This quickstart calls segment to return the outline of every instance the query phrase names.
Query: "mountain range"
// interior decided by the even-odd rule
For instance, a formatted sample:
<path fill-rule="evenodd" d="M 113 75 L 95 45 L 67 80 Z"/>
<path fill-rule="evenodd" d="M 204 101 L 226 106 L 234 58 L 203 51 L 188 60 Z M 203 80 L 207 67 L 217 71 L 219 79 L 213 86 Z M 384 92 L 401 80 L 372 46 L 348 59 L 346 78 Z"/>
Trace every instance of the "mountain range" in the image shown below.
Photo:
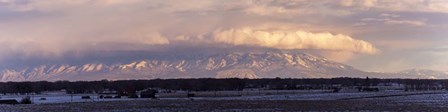
<path fill-rule="evenodd" d="M 359 77 L 396 78 L 447 78 L 448 74 L 445 72 L 441 72 L 429 70 L 412 69 L 396 73 L 365 72 L 357 69 L 351 66 L 329 60 L 325 58 L 304 53 L 275 52 L 249 53 L 231 52 L 233 53 L 224 53 L 211 55 L 178 56 L 166 58 L 150 58 L 121 63 L 109 64 L 97 62 L 74 65 L 68 64 L 60 64 L 42 65 L 34 67 L 25 67 L 18 69 L 3 69 L 0 73 L 0 81 L 39 81 L 44 80 L 48 81 L 67 80 L 73 81 L 86 80 L 104 80 L 102 79 L 115 80 L 144 79 L 154 79 L 159 78 L 163 79 L 174 78 L 231 78 L 235 77 L 240 78 L 273 78 L 277 77 L 286 78 L 320 78 L 343 77 Z"/>

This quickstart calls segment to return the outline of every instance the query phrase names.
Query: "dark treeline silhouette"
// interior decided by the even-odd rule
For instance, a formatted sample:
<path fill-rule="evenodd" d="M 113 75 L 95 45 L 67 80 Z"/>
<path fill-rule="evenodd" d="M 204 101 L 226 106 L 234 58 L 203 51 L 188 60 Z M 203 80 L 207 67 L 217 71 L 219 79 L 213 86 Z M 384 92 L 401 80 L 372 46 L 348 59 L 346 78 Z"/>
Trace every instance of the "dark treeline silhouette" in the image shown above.
<path fill-rule="evenodd" d="M 109 81 L 105 80 L 97 81 L 77 81 L 75 82 L 65 81 L 47 82 L 49 81 L 27 82 L 0 82 L 0 94 L 28 94 L 30 93 L 39 94 L 44 91 L 55 91 L 66 90 L 66 92 L 70 94 L 85 93 L 100 93 L 106 91 L 116 91 L 121 93 L 126 92 L 134 92 L 150 88 L 154 88 L 170 90 L 199 91 L 210 91 L 233 90 L 240 90 L 252 88 L 260 89 L 283 90 L 303 90 L 326 89 L 332 89 L 336 87 L 348 87 L 371 86 L 375 86 L 379 84 L 391 83 L 405 85 L 407 90 L 427 90 L 444 89 L 448 87 L 448 80 L 422 79 L 399 79 L 353 78 L 317 78 L 313 79 L 309 78 L 297 79 L 283 79 L 279 78 L 265 79 L 244 79 L 232 78 L 224 79 L 203 78 L 199 79 L 165 79 L 143 80 L 129 80 Z"/>

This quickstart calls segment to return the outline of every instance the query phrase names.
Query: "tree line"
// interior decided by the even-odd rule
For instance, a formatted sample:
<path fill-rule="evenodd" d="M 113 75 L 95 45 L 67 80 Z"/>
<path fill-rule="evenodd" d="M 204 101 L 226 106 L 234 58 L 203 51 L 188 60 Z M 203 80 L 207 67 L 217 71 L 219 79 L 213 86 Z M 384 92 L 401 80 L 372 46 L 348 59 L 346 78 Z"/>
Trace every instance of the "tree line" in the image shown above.
<path fill-rule="evenodd" d="M 39 94 L 45 91 L 55 91 L 66 90 L 67 94 L 90 93 L 100 93 L 107 90 L 121 92 L 134 92 L 150 88 L 154 88 L 170 90 L 197 91 L 211 91 L 234 90 L 241 90 L 251 88 L 260 89 L 283 90 L 301 90 L 324 89 L 331 89 L 337 87 L 370 86 L 375 86 L 381 83 L 392 83 L 404 85 L 406 86 L 406 90 L 422 90 L 445 89 L 448 87 L 448 79 L 439 80 L 433 79 L 388 79 L 366 78 L 349 78 L 343 77 L 341 78 L 303 78 L 299 79 L 285 78 L 254 79 L 227 78 L 227 79 L 202 78 L 198 79 L 164 79 L 142 80 L 126 80 L 110 81 L 106 80 L 96 81 L 58 81 L 52 82 L 46 81 L 24 82 L 0 82 L 0 94 Z"/>

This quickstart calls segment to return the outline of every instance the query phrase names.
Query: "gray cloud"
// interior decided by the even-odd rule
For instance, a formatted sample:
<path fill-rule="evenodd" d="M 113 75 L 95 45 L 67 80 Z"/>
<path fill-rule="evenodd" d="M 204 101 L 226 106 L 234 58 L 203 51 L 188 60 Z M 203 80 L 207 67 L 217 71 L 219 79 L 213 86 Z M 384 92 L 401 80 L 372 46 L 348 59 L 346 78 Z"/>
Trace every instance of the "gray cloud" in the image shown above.
<path fill-rule="evenodd" d="M 444 31 L 448 28 L 445 19 L 439 19 L 446 16 L 448 12 L 448 3 L 444 0 L 318 0 L 179 0 L 0 0 L 0 59 L 4 60 L 19 56 L 24 58 L 45 57 L 63 57 L 74 52 L 81 53 L 91 53 L 97 51 L 155 51 L 163 49 L 175 49 L 179 46 L 186 47 L 204 47 L 229 48 L 237 46 L 255 47 L 263 49 L 306 50 L 313 50 L 322 51 L 322 54 L 344 62 L 353 63 L 349 59 L 340 57 L 362 57 L 356 59 L 366 59 L 364 57 L 382 56 L 379 51 L 390 52 L 394 50 L 399 53 L 402 49 L 413 49 L 424 46 L 446 44 L 437 40 L 444 38 Z"/>

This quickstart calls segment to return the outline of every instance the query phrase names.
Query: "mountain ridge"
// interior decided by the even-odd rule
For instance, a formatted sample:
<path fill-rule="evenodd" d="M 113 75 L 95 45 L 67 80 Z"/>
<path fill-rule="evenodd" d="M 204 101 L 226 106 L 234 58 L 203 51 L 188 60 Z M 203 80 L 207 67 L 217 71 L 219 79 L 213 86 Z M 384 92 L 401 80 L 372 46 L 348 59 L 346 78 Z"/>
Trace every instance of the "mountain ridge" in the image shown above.
<path fill-rule="evenodd" d="M 399 75 L 405 75 L 404 72 L 396 73 L 381 73 L 365 72 L 348 65 L 331 61 L 325 58 L 303 53 L 279 52 L 247 53 L 234 52 L 230 53 L 224 53 L 213 55 L 180 56 L 166 57 L 163 59 L 145 59 L 122 63 L 110 64 L 98 63 L 87 63 L 79 65 L 62 64 L 44 65 L 34 67 L 19 69 L 5 69 L 0 71 L 0 81 L 40 81 L 44 80 L 48 81 L 67 80 L 73 81 L 86 80 L 104 80 L 102 79 L 115 80 L 144 79 L 154 79 L 159 78 L 163 79 L 174 78 L 231 78 L 235 77 L 240 78 L 273 78 L 277 77 L 286 78 L 320 78 L 343 77 L 391 77 Z"/>

